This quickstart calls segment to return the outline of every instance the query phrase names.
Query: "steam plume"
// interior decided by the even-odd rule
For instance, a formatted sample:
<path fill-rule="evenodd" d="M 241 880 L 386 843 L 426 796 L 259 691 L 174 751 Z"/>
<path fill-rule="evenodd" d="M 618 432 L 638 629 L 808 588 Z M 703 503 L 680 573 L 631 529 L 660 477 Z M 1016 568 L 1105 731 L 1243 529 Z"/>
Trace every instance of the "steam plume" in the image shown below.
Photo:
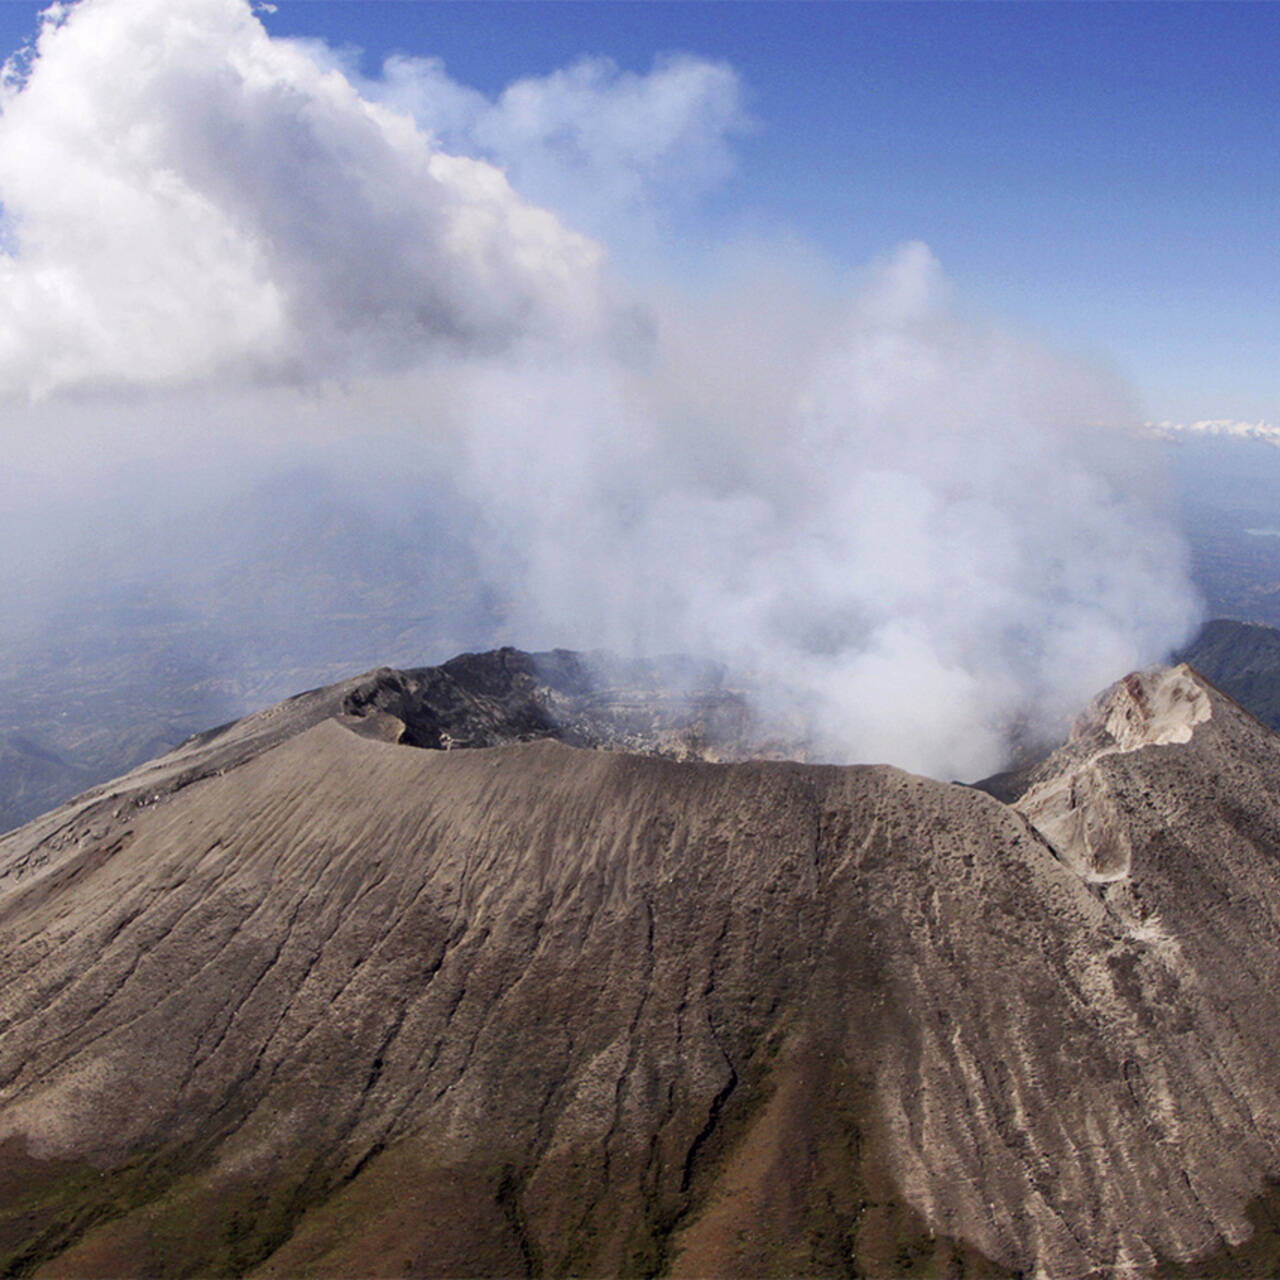
<path fill-rule="evenodd" d="M 203 439 L 230 457 L 217 482 L 265 475 L 287 458 L 320 460 L 373 497 L 407 474 L 449 497 L 450 524 L 502 605 L 517 643 L 713 655 L 755 674 L 808 723 L 828 758 L 889 761 L 939 775 L 977 776 L 1000 765 L 1010 724 L 1052 725 L 1101 685 L 1177 644 L 1196 617 L 1179 540 L 1161 512 L 1125 390 L 1111 377 L 961 314 L 928 247 L 908 242 L 871 266 L 839 303 L 775 263 L 748 267 L 725 289 L 644 291 L 608 269 L 604 245 L 569 226 L 564 212 L 603 233 L 660 211 L 678 174 L 713 181 L 731 161 L 726 139 L 744 124 L 732 70 L 692 58 L 669 59 L 641 78 L 592 60 L 489 101 L 450 81 L 439 62 L 398 60 L 366 83 L 318 46 L 270 38 L 243 0 L 85 0 L 48 18 L 28 68 L 10 68 L 0 123 L 0 187 L 9 249 L 0 259 L 0 386 L 7 392 L 10 457 L 39 473 L 51 447 L 59 452 L 56 486 L 110 487 L 104 462 L 145 459 L 149 483 L 182 494 L 206 483 L 191 473 Z M 11 518 L 49 497 L 27 481 L 8 492 Z"/>

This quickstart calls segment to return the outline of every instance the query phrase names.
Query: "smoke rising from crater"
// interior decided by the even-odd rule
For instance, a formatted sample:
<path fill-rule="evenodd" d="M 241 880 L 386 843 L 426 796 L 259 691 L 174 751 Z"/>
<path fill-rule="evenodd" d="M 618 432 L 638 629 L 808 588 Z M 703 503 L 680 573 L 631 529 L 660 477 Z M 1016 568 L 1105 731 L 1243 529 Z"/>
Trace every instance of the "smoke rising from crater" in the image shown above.
<path fill-rule="evenodd" d="M 1052 728 L 1101 686 L 1180 641 L 1196 618 L 1180 542 L 1162 512 L 1125 389 L 1112 376 L 964 314 L 925 244 L 890 247 L 837 297 L 776 254 L 741 255 L 734 276 L 693 288 L 639 286 L 613 267 L 600 235 L 657 221 L 675 189 L 712 181 L 732 162 L 728 139 L 744 125 L 736 77 L 727 66 L 672 58 L 641 77 L 596 61 L 515 87 L 492 102 L 451 81 L 439 62 L 398 60 L 365 82 L 318 46 L 271 38 L 241 0 L 85 0 L 49 19 L 27 69 L 11 72 L 0 119 L 0 193 L 7 233 L 0 271 L 0 383 L 7 395 L 7 447 L 27 478 L 4 495 L 14 523 L 78 485 L 159 506 L 178 547 L 186 496 L 234 490 L 299 459 L 326 469 L 375 514 L 409 481 L 430 494 L 502 618 L 501 638 L 517 643 L 717 656 L 776 691 L 774 714 L 803 717 L 830 759 L 890 761 L 941 776 L 976 776 L 1000 766 L 1010 725 Z M 62 557 L 75 528 L 46 534 L 30 556 Z"/>

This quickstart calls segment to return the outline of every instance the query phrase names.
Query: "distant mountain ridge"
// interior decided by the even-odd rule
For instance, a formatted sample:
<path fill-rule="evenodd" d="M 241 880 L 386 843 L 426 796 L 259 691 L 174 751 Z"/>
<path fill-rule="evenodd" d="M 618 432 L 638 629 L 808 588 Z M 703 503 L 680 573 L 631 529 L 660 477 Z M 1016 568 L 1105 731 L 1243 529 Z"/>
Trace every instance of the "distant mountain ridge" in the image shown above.
<path fill-rule="evenodd" d="M 1264 421 L 1251 422 L 1229 419 L 1207 419 L 1187 423 L 1168 420 L 1147 422 L 1143 425 L 1149 432 L 1167 439 L 1176 439 L 1181 435 L 1220 437 L 1227 437 L 1239 440 L 1254 440 L 1280 446 L 1280 426 Z"/>

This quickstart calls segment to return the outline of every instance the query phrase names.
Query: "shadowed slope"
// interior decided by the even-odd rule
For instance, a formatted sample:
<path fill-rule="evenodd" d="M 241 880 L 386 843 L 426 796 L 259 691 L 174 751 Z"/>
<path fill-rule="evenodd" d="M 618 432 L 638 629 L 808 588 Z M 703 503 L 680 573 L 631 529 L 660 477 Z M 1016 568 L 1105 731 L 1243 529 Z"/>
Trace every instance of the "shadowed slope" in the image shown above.
<path fill-rule="evenodd" d="M 1280 1008 L 1280 814 L 1272 798 L 1280 757 L 1276 739 L 1186 672 L 1182 697 L 1154 680 L 1145 702 L 1173 701 L 1172 730 L 1121 732 L 1127 685 L 1112 693 L 1097 739 L 1081 738 L 1057 757 L 1067 802 L 1016 811 L 979 792 L 876 767 L 684 763 L 535 742 L 476 751 L 415 751 L 349 732 L 348 685 L 284 705 L 274 723 L 228 730 L 0 844 L 0 1130 L 14 1175 L 0 1186 L 0 1241 L 12 1268 L 60 1275 L 203 1274 L 896 1274 L 912 1263 L 971 1274 L 1002 1267 L 1069 1277 L 1193 1257 L 1248 1236 L 1247 1204 L 1280 1168 Z M 1084 803 L 1129 838 L 1129 855 L 1072 845 L 1070 811 Z M 1209 708 L 1181 740 L 1183 704 Z"/>
<path fill-rule="evenodd" d="M 1280 728 L 1280 632 L 1273 627 L 1230 619 L 1216 619 L 1207 623 L 1193 642 L 1179 655 L 1180 659 L 1193 666 L 1273 729 Z"/>

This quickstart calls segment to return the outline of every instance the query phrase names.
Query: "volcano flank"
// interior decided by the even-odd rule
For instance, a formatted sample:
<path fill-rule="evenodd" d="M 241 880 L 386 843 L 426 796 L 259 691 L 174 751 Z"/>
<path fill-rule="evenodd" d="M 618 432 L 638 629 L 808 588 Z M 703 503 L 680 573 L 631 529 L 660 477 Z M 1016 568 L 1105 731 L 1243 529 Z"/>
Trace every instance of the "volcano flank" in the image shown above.
<path fill-rule="evenodd" d="M 802 764 L 753 719 L 748 700 L 714 672 L 503 650 L 414 671 L 376 670 L 210 732 L 0 839 L 0 1270 L 51 1276 L 1011 1275 L 1271 1274 L 1280 1250 L 1268 1189 L 1280 1168 L 1280 739 L 1186 664 L 1133 674 L 1100 696 L 1059 751 L 983 791 L 882 767 Z"/>

